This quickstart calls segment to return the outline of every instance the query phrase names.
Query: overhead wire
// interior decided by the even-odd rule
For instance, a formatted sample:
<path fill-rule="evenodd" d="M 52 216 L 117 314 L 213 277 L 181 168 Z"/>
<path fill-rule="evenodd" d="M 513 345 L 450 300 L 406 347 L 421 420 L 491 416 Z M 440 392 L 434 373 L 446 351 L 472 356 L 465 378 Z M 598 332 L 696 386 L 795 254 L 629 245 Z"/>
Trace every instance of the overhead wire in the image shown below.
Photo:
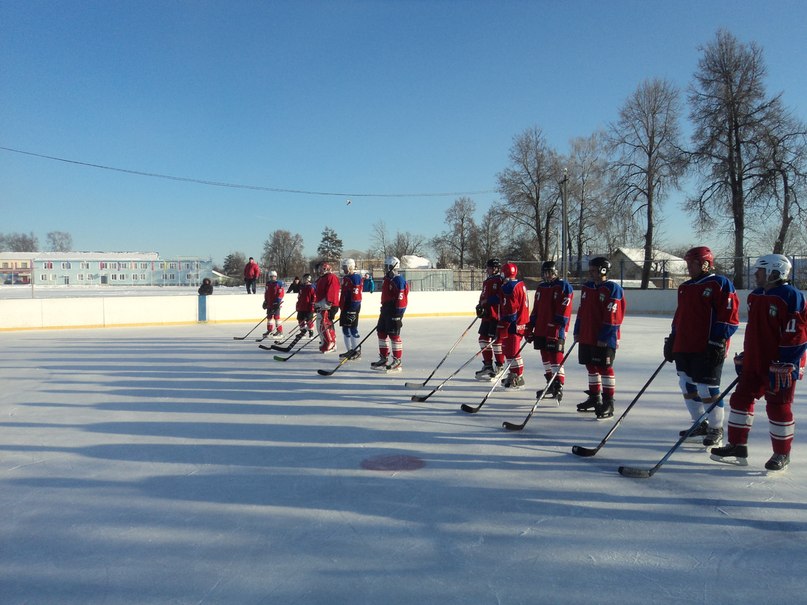
<path fill-rule="evenodd" d="M 368 197 L 391 198 L 416 197 L 443 197 L 463 195 L 476 195 L 492 193 L 496 193 L 496 190 L 464 191 L 452 192 L 383 193 L 349 192 L 315 191 L 233 183 L 163 174 L 123 168 L 64 158 L 7 147 L 0 145 L 0 150 L 55 161 L 93 168 L 140 176 L 219 187 L 291 194 L 340 197 Z"/>

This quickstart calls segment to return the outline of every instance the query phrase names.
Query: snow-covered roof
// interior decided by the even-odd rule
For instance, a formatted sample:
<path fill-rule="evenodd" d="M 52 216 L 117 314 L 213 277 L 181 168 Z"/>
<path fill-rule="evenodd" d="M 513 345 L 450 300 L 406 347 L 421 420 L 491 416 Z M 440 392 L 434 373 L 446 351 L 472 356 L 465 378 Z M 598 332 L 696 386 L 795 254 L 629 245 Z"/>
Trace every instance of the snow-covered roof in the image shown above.
<path fill-rule="evenodd" d="M 671 273 L 686 273 L 687 269 L 686 260 L 661 250 L 653 249 L 652 254 L 652 259 L 654 263 L 660 264 L 663 262 L 667 271 Z M 616 253 L 620 253 L 638 266 L 642 265 L 644 261 L 644 248 L 629 248 L 621 247 L 617 249 Z"/>

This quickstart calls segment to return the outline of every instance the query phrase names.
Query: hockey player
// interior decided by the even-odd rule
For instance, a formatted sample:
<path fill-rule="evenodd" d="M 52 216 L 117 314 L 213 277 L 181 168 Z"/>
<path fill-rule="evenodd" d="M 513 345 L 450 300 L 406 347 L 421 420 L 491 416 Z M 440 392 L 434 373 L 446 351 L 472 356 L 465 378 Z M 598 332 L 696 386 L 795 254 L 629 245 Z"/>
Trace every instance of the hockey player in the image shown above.
<path fill-rule="evenodd" d="M 370 364 L 372 369 L 381 371 L 396 372 L 401 371 L 402 355 L 403 348 L 400 334 L 402 325 L 402 319 L 408 303 L 409 286 L 405 279 L 398 274 L 400 265 L 399 259 L 393 256 L 387 256 L 384 262 L 385 275 L 381 289 L 381 307 L 377 327 L 377 331 L 380 359 Z"/>
<path fill-rule="evenodd" d="M 341 282 L 340 311 L 339 324 L 342 328 L 346 349 L 346 353 L 340 354 L 340 358 L 348 357 L 352 360 L 358 360 L 361 356 L 361 350 L 355 350 L 360 340 L 358 328 L 359 313 L 361 309 L 362 293 L 362 276 L 356 269 L 355 259 L 349 258 L 343 260 L 341 264 L 343 276 Z"/>
<path fill-rule="evenodd" d="M 284 288 L 284 282 L 277 279 L 277 272 L 273 270 L 268 272 L 268 277 L 265 289 L 263 307 L 267 312 L 267 331 L 262 335 L 265 337 L 270 335 L 274 336 L 278 336 L 282 335 L 283 329 L 280 319 L 280 310 L 285 293 Z"/>
<path fill-rule="evenodd" d="M 711 458 L 718 461 L 747 465 L 747 440 L 754 418 L 754 404 L 756 399 L 765 398 L 773 455 L 765 464 L 766 470 L 777 471 L 784 469 L 789 463 L 795 425 L 792 410 L 796 381 L 803 377 L 807 344 L 807 305 L 803 293 L 787 282 L 792 267 L 787 257 L 777 254 L 760 256 L 754 264 L 756 287 L 748 296 L 748 318 L 744 339 L 744 351 L 734 358 L 740 382 L 731 397 L 728 425 L 728 445 L 711 449 Z"/>
<path fill-rule="evenodd" d="M 312 278 L 311 274 L 307 273 L 303 275 L 298 294 L 296 308 L 300 339 L 307 332 L 309 338 L 313 338 L 315 304 L 316 294 L 314 286 L 312 284 Z"/>
<path fill-rule="evenodd" d="M 717 275 L 714 270 L 714 256 L 707 246 L 699 246 L 691 249 L 685 254 L 689 279 L 678 287 L 678 302 L 672 323 L 671 331 L 664 344 L 664 358 L 668 361 L 674 361 L 683 397 L 693 422 L 699 419 L 707 406 L 719 396 L 722 370 L 731 337 L 739 326 L 738 298 L 732 283 L 726 276 Z M 710 413 L 708 421 L 704 421 L 689 436 L 702 438 L 703 445 L 709 447 L 721 445 L 723 436 L 724 407 L 721 401 Z M 686 430 L 679 434 L 686 435 Z"/>
<path fill-rule="evenodd" d="M 507 262 L 502 268 L 501 302 L 499 324 L 499 337 L 504 355 L 509 365 L 509 373 L 502 381 L 502 386 L 508 390 L 520 390 L 524 388 L 523 367 L 523 361 L 520 353 L 521 341 L 529 318 L 528 297 L 524 282 L 518 278 L 518 268 L 513 262 Z"/>
<path fill-rule="evenodd" d="M 542 264 L 542 281 L 538 285 L 535 293 L 532 311 L 526 328 L 525 337 L 541 355 L 546 381 L 550 381 L 553 375 L 557 374 L 546 397 L 554 397 L 559 403 L 562 398 L 565 375 L 564 369 L 561 364 L 563 357 L 566 334 L 569 326 L 572 310 L 573 290 L 570 283 L 560 278 L 555 261 L 547 261 Z M 536 397 L 540 398 L 543 393 L 543 389 L 537 391 Z"/>
<path fill-rule="evenodd" d="M 626 304 L 623 289 L 619 284 L 607 278 L 612 264 L 604 257 L 597 257 L 590 260 L 588 270 L 590 280 L 584 283 L 581 289 L 581 300 L 574 327 L 574 337 L 579 346 L 578 355 L 580 364 L 585 365 L 588 373 L 588 399 L 576 406 L 579 412 L 594 411 L 598 419 L 611 418 L 614 412 L 615 378 L 613 363 L 620 336 L 620 327 L 624 316 Z"/>
<path fill-rule="evenodd" d="M 482 351 L 483 367 L 475 374 L 476 380 L 494 381 L 504 365 L 505 358 L 502 349 L 501 341 L 498 336 L 499 308 L 501 301 L 501 287 L 503 282 L 501 274 L 501 264 L 498 258 L 492 258 L 487 261 L 486 266 L 487 277 L 483 283 L 479 301 L 476 307 L 476 314 L 481 320 L 478 332 L 479 337 L 478 342 Z M 493 369 L 494 357 L 496 362 L 496 370 Z"/>
<path fill-rule="evenodd" d="M 333 274 L 329 262 L 323 261 L 319 266 L 319 277 L 315 285 L 316 296 L 315 307 L 317 311 L 317 327 L 320 334 L 320 352 L 325 353 L 336 351 L 336 338 L 333 320 L 339 307 L 340 297 L 340 285 L 339 278 Z"/>

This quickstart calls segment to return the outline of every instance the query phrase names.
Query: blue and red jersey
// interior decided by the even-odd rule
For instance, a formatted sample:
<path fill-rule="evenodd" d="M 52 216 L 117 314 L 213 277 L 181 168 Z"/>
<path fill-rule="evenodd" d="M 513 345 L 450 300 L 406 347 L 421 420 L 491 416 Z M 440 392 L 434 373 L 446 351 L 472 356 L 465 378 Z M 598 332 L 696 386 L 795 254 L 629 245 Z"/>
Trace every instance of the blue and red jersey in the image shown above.
<path fill-rule="evenodd" d="M 534 297 L 533 306 L 529 321 L 534 336 L 565 340 L 572 311 L 573 290 L 571 284 L 560 278 L 549 282 L 543 281 L 538 284 Z"/>
<path fill-rule="evenodd" d="M 363 285 L 361 275 L 355 271 L 342 277 L 341 284 L 340 308 L 342 312 L 351 311 L 359 311 L 361 306 Z"/>
<path fill-rule="evenodd" d="M 483 283 L 479 300 L 479 304 L 484 307 L 483 319 L 497 322 L 499 318 L 499 308 L 501 301 L 501 290 L 503 279 L 500 274 L 494 274 L 486 278 Z"/>
<path fill-rule="evenodd" d="M 730 339 L 739 326 L 738 298 L 732 282 L 722 275 L 709 274 L 686 281 L 679 286 L 677 307 L 673 319 L 671 332 L 674 336 L 673 352 L 694 353 L 705 351 L 709 341 L 716 342 L 725 341 L 727 348 Z"/>
<path fill-rule="evenodd" d="M 776 361 L 792 364 L 803 368 L 807 349 L 807 308 L 803 293 L 789 284 L 782 284 L 766 291 L 762 288 L 755 289 L 748 295 L 748 321 L 745 332 L 744 343 L 743 370 L 750 369 L 761 374 L 767 374 L 770 364 Z"/>
<path fill-rule="evenodd" d="M 501 301 L 499 311 L 499 318 L 500 323 L 505 322 L 521 326 L 526 325 L 529 320 L 529 309 L 527 301 L 527 292 L 523 280 L 510 280 L 504 281 L 501 287 Z"/>
<path fill-rule="evenodd" d="M 381 289 L 381 305 L 383 309 L 385 306 L 391 310 L 395 309 L 397 315 L 403 315 L 408 304 L 409 285 L 401 275 L 394 275 L 393 277 L 385 276 Z"/>
<path fill-rule="evenodd" d="M 574 333 L 576 340 L 582 344 L 593 346 L 603 343 L 614 350 L 618 347 L 620 336 L 620 329 L 626 309 L 626 305 L 623 288 L 617 283 L 610 280 L 596 282 L 592 280 L 584 283 L 581 289 L 581 300 L 574 327 Z"/>
<path fill-rule="evenodd" d="M 314 308 L 316 296 L 315 287 L 311 284 L 301 284 L 298 294 L 296 309 L 297 312 L 314 312 Z"/>
<path fill-rule="evenodd" d="M 274 303 L 278 301 L 282 303 L 285 294 L 284 285 L 284 281 L 267 281 L 264 295 L 264 299 L 267 309 L 271 309 Z"/>

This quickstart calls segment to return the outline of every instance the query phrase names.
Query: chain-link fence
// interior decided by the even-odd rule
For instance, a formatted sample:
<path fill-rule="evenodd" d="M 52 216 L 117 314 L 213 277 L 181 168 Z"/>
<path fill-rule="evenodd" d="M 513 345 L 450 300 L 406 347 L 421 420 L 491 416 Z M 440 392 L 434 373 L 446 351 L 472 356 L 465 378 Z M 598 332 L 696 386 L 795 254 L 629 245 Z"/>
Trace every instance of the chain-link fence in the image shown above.
<path fill-rule="evenodd" d="M 401 272 L 410 285 L 411 291 L 463 291 L 480 290 L 486 275 L 485 269 L 406 269 Z M 669 257 L 649 260 L 650 267 L 648 289 L 674 289 L 689 278 L 684 259 Z M 716 271 L 732 279 L 738 289 L 752 289 L 756 287 L 753 267 L 757 257 L 745 256 L 740 258 L 728 257 L 715 258 Z M 642 284 L 643 259 L 635 260 L 615 254 L 611 259 L 612 265 L 609 277 L 628 289 L 640 289 Z M 541 261 L 527 260 L 515 260 L 520 276 L 531 291 L 541 280 Z M 798 288 L 807 290 L 807 255 L 787 256 L 792 264 L 790 280 Z M 567 279 L 577 288 L 588 279 L 588 257 L 581 263 L 571 262 Z M 739 269 L 740 280 L 735 280 L 735 268 Z"/>

